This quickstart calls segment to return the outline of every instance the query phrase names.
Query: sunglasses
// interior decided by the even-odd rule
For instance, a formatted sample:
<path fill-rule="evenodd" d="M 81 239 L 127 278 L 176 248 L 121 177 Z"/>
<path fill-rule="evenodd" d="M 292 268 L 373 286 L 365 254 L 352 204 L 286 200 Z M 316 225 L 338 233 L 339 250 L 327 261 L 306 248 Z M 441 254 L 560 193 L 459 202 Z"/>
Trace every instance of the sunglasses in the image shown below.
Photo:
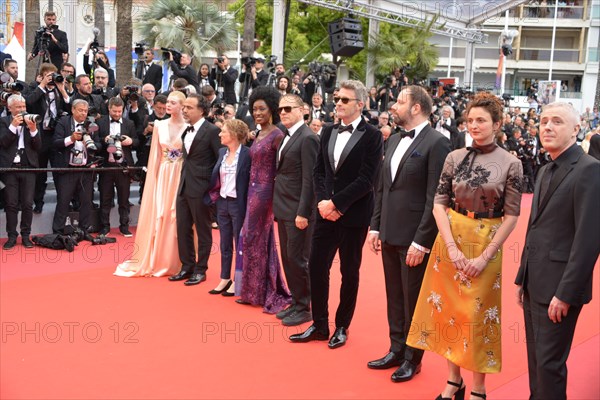
<path fill-rule="evenodd" d="M 345 98 L 335 97 L 333 98 L 334 104 L 336 104 L 341 100 L 343 104 L 348 104 L 350 100 L 351 101 L 353 100 L 357 101 L 360 99 Z"/>
<path fill-rule="evenodd" d="M 284 107 L 279 107 L 279 113 L 282 113 L 280 112 L 285 111 L 286 113 L 290 113 L 292 110 L 293 109 L 302 107 L 300 106 L 282 106 Z"/>

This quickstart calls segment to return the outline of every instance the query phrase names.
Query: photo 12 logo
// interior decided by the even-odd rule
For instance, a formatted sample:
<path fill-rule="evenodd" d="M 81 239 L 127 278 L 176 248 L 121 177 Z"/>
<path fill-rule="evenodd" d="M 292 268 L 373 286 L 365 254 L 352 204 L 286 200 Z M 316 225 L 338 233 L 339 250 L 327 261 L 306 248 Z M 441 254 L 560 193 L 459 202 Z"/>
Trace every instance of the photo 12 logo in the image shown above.
<path fill-rule="evenodd" d="M 94 321 L 82 322 L 65 321 L 61 322 L 52 321 L 48 322 L 7 322 L 1 322 L 1 337 L 2 343 L 72 343 L 81 342 L 93 344 L 103 341 L 107 341 L 115 343 L 134 344 L 139 343 L 138 335 L 140 330 L 139 325 L 134 322 L 123 322 L 99 323 Z"/>

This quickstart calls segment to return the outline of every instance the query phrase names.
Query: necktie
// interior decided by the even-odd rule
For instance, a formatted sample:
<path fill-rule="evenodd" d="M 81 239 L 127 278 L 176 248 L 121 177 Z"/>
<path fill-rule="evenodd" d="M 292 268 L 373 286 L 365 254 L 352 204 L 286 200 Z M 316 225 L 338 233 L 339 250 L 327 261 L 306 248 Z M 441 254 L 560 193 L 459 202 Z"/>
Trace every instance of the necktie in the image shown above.
<path fill-rule="evenodd" d="M 352 124 L 344 126 L 339 125 L 341 126 L 338 129 L 338 134 L 342 134 L 340 133 L 347 132 L 352 133 L 354 129 Z"/>
<path fill-rule="evenodd" d="M 413 139 L 415 134 L 415 130 L 407 131 L 403 129 L 401 129 L 400 132 L 401 139 L 406 138 L 404 137 L 408 137 L 412 139 Z"/>
<path fill-rule="evenodd" d="M 557 165 L 553 162 L 550 162 L 543 176 L 542 175 L 542 180 L 540 186 L 540 195 L 538 201 L 538 205 L 543 200 L 546 195 L 549 188 L 552 177 Z"/>

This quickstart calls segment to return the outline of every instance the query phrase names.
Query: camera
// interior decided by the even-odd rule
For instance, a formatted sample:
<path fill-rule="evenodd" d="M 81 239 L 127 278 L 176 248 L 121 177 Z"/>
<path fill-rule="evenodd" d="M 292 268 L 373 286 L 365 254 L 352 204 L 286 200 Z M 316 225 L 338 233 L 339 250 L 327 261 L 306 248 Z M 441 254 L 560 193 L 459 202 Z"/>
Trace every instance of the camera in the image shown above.
<path fill-rule="evenodd" d="M 97 150 L 97 148 L 92 138 L 91 139 L 91 134 L 98 131 L 99 127 L 94 121 L 94 117 L 89 117 L 84 121 L 83 126 L 79 126 L 75 128 L 75 132 L 81 133 L 83 137 L 82 137 L 84 144 L 88 150 L 93 151 Z"/>
<path fill-rule="evenodd" d="M 266 64 L 266 68 L 269 73 L 274 73 L 275 68 L 276 66 L 277 56 L 275 55 L 270 55 L 269 60 L 270 61 Z"/>
<path fill-rule="evenodd" d="M 24 88 L 23 84 L 22 84 L 18 82 L 8 82 L 4 83 L 1 83 L 0 85 L 0 89 L 9 90 L 15 91 L 18 92 L 22 91 Z"/>
<path fill-rule="evenodd" d="M 171 48 L 167 48 L 161 47 L 161 49 L 163 52 L 163 59 L 164 61 L 168 61 L 170 57 L 169 54 L 170 53 L 172 54 L 174 62 L 179 65 L 181 60 L 181 56 L 182 54 L 179 50 Z"/>
<path fill-rule="evenodd" d="M 123 140 L 123 137 L 119 135 L 115 134 L 116 135 L 110 135 L 108 136 L 107 147 L 107 152 L 114 155 L 112 156 L 117 160 L 121 159 L 123 156 L 123 152 L 121 140 Z"/>
<path fill-rule="evenodd" d="M 9 97 L 13 95 L 13 93 L 4 91 L 0 91 L 0 101 L 5 102 L 7 102 Z"/>
<path fill-rule="evenodd" d="M 123 88 L 128 91 L 127 100 L 132 101 L 137 101 L 139 100 L 139 96 L 138 91 L 139 93 L 139 87 L 135 85 L 128 85 Z"/>
<path fill-rule="evenodd" d="M 42 122 L 42 118 L 40 115 L 36 114 L 28 114 L 24 112 L 20 114 L 23 116 L 23 121 L 24 123 L 29 121 L 30 122 L 38 123 Z"/>
<path fill-rule="evenodd" d="M 251 69 L 256 63 L 257 59 L 253 57 L 242 57 L 241 61 L 244 66 L 245 66 L 247 70 Z M 218 61 L 221 62 L 223 61 Z"/>
<path fill-rule="evenodd" d="M 148 45 L 146 42 L 142 41 L 140 42 L 136 42 L 135 45 L 134 50 L 135 52 L 138 56 L 139 57 L 143 56 L 144 52 L 146 49 Z"/>
<path fill-rule="evenodd" d="M 65 78 L 59 73 L 56 72 L 52 73 L 52 82 L 55 83 L 60 83 L 64 82 Z"/>
<path fill-rule="evenodd" d="M 93 30 L 94 37 L 92 43 L 90 44 L 90 48 L 94 53 L 94 54 L 98 52 L 99 50 L 100 45 L 98 41 L 98 35 L 100 34 L 100 30 L 96 27 L 94 27 Z"/>
<path fill-rule="evenodd" d="M 217 61 L 219 64 L 224 62 L 224 58 L 222 57 L 217 57 Z"/>

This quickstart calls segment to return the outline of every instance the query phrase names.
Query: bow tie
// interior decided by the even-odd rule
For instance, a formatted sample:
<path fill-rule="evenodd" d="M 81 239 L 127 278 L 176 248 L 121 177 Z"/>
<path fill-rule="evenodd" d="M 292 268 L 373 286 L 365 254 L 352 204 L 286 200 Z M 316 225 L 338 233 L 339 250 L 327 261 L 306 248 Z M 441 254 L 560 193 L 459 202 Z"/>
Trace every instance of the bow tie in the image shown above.
<path fill-rule="evenodd" d="M 109 122 L 114 123 L 121 123 L 120 120 L 111 119 L 111 121 Z"/>
<path fill-rule="evenodd" d="M 352 133 L 354 129 L 352 124 L 344 126 L 339 125 L 341 126 L 338 129 L 338 134 L 342 134 L 340 133 L 347 132 Z"/>
<path fill-rule="evenodd" d="M 190 125 L 185 129 L 184 133 L 190 132 L 194 131 L 194 127 L 193 125 Z"/>
<path fill-rule="evenodd" d="M 415 130 L 407 131 L 403 129 L 401 129 L 400 132 L 401 139 L 406 138 L 404 137 L 408 137 L 412 139 L 413 139 L 415 135 Z"/>

